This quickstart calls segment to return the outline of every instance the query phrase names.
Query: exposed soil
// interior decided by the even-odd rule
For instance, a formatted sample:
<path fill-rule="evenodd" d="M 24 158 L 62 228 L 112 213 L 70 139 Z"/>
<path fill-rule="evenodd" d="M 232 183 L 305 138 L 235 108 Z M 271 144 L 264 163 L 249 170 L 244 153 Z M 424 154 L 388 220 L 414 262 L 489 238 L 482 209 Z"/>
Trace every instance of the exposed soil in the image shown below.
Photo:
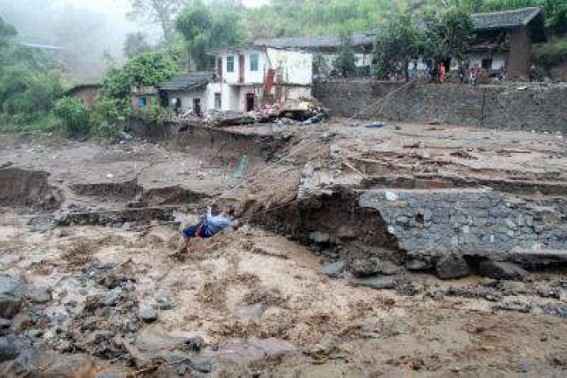
<path fill-rule="evenodd" d="M 18 338 L 25 362 L 0 364 L 3 374 L 26 373 L 93 376 L 102 372 L 135 376 L 203 376 L 257 376 L 262 375 L 323 377 L 388 375 L 463 376 L 563 376 L 567 370 L 567 282 L 563 265 L 531 273 L 522 281 L 503 281 L 475 276 L 444 282 L 428 272 L 414 273 L 404 270 L 405 255 L 378 215 L 358 208 L 352 201 L 357 191 L 370 187 L 422 188 L 491 186 L 497 190 L 530 199 L 565 202 L 567 183 L 567 144 L 562 135 L 491 131 L 448 126 L 390 125 L 380 130 L 331 122 L 310 129 L 260 130 L 259 136 L 278 134 L 288 142 L 252 147 L 259 139 L 236 138 L 241 153 L 227 146 L 227 138 L 214 134 L 221 144 L 197 148 L 165 143 L 133 142 L 127 151 L 116 145 L 82 143 L 52 146 L 31 142 L 1 146 L 0 165 L 11 161 L 11 166 L 0 169 L 0 177 L 11 179 L 0 190 L 0 273 L 23 279 L 26 290 L 48 288 L 48 299 L 24 293 L 21 310 L 1 332 Z M 196 242 L 188 253 L 171 257 L 177 247 L 179 222 L 196 222 L 205 206 L 229 201 L 238 207 L 242 227 Z M 355 285 L 353 265 L 372 259 L 389 260 L 395 283 L 391 289 L 381 290 Z M 345 259 L 347 267 L 335 280 L 319 272 L 322 263 Z M 244 181 L 234 177 L 234 169 L 244 153 L 250 158 Z M 230 133 L 252 134 L 251 128 L 233 128 Z M 308 186 L 310 195 L 300 198 L 297 187 Z M 158 319 L 145 313 L 153 309 Z M 306 182 L 305 171 L 314 172 Z M 527 182 L 537 182 L 537 190 Z"/>

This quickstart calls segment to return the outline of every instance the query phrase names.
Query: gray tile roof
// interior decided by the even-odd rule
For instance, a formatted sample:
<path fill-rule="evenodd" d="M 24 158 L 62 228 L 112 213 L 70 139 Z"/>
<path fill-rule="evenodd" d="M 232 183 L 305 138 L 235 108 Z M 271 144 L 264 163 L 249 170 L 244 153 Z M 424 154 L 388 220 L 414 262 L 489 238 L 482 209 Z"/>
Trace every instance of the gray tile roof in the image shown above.
<path fill-rule="evenodd" d="M 188 90 L 197 89 L 205 86 L 208 82 L 212 80 L 213 76 L 213 72 L 193 72 L 191 73 L 178 75 L 163 83 L 159 87 L 159 89 L 165 91 L 173 91 Z"/>
<path fill-rule="evenodd" d="M 268 39 L 270 38 L 263 38 L 255 41 L 255 46 L 264 46 L 278 48 L 310 48 L 314 49 L 323 48 L 333 48 L 342 45 L 342 38 L 339 36 L 296 36 L 294 37 L 287 37 Z M 371 32 L 357 33 L 351 35 L 351 42 L 353 46 L 360 46 L 371 45 L 374 43 L 376 36 L 376 31 Z"/>
<path fill-rule="evenodd" d="M 543 13 L 542 8 L 536 7 L 527 7 L 518 9 L 494 12 L 473 14 L 472 19 L 476 30 L 486 30 L 493 29 L 512 28 L 526 26 L 537 16 Z"/>

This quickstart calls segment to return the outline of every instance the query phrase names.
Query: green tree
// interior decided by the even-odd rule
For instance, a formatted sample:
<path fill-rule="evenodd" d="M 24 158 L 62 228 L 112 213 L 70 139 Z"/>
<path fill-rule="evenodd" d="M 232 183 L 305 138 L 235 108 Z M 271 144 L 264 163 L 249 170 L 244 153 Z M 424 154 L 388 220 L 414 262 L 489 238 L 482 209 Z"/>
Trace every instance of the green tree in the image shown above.
<path fill-rule="evenodd" d="M 341 45 L 337 48 L 337 54 L 336 58 L 334 62 L 334 69 L 338 71 L 343 77 L 348 77 L 353 75 L 356 71 L 355 58 L 351 40 L 349 36 L 343 36 Z"/>
<path fill-rule="evenodd" d="M 127 33 L 125 41 L 123 50 L 124 54 L 127 58 L 132 58 L 140 54 L 151 50 L 151 47 L 147 41 L 144 33 L 140 32 L 134 33 Z"/>
<path fill-rule="evenodd" d="M 207 51 L 212 49 L 232 46 L 240 44 L 246 40 L 246 32 L 239 13 L 238 9 L 231 7 L 218 7 L 213 10 L 204 6 L 202 2 L 197 2 L 193 5 L 184 9 L 177 20 L 176 25 L 177 29 L 185 39 L 190 58 L 197 70 L 203 70 L 210 69 L 214 63 L 211 57 L 207 55 Z"/>
<path fill-rule="evenodd" d="M 170 56 L 166 54 L 155 52 L 148 52 L 137 56 L 129 61 L 120 68 L 111 69 L 103 81 L 103 95 L 120 100 L 128 100 L 131 95 L 131 86 L 155 86 L 168 79 L 180 71 L 179 64 Z"/>
<path fill-rule="evenodd" d="M 82 102 L 75 98 L 65 97 L 57 101 L 54 108 L 54 113 L 62 122 L 69 136 L 74 137 L 80 137 L 87 136 L 90 132 L 90 115 Z"/>
<path fill-rule="evenodd" d="M 474 39 L 474 26 L 469 12 L 462 8 L 452 6 L 443 10 L 442 12 L 434 11 L 426 12 L 422 19 L 425 25 L 425 29 L 422 35 L 422 47 L 425 56 L 436 61 L 444 60 L 445 62 L 449 62 L 453 56 L 461 60 Z"/>
<path fill-rule="evenodd" d="M 16 29 L 11 25 L 5 22 L 1 16 L 0 19 L 0 48 L 5 47 L 8 43 L 10 38 L 14 37 L 17 33 Z"/>
<path fill-rule="evenodd" d="M 392 76 L 404 76 L 407 82 L 409 79 L 409 75 L 408 68 L 409 62 L 417 56 L 419 48 L 419 34 L 413 18 L 407 13 L 403 12 L 398 12 L 390 17 L 387 22 L 383 25 L 378 34 L 373 54 L 374 59 L 373 63 L 375 76 L 383 80 L 388 79 Z"/>

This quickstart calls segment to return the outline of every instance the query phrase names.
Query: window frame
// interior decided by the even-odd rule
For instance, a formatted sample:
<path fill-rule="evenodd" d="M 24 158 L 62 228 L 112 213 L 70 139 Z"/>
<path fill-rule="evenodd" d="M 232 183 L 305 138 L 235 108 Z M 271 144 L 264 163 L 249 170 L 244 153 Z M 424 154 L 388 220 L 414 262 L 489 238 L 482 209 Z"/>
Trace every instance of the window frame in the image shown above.
<path fill-rule="evenodd" d="M 220 92 L 216 92 L 215 94 L 214 92 L 214 108 L 217 110 L 221 110 L 222 108 L 222 96 Z"/>
<path fill-rule="evenodd" d="M 249 68 L 251 72 L 258 72 L 259 70 L 259 55 L 258 53 L 254 53 L 249 55 L 249 62 L 250 60 Z M 255 68 L 253 64 L 253 63 L 255 63 Z M 253 57 L 255 58 L 253 61 Z"/>
<path fill-rule="evenodd" d="M 231 55 L 226 57 L 226 69 L 227 73 L 234 73 L 235 71 L 235 60 L 233 55 Z"/>

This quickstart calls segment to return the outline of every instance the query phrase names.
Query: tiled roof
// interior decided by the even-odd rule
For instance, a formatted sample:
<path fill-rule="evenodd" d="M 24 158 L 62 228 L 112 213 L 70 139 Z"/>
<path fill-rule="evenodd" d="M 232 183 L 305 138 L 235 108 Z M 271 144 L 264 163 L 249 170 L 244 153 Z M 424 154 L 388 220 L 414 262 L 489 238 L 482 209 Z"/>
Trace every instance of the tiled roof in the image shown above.
<path fill-rule="evenodd" d="M 294 37 L 287 37 L 268 39 L 270 38 L 263 38 L 255 41 L 255 46 L 265 46 L 277 48 L 331 48 L 339 46 L 342 44 L 342 38 L 339 36 L 298 36 Z M 376 32 L 357 33 L 351 35 L 351 44 L 355 46 L 373 45 L 376 37 Z"/>
<path fill-rule="evenodd" d="M 500 29 L 503 28 L 512 28 L 526 26 L 537 16 L 543 12 L 542 8 L 536 7 L 527 7 L 518 9 L 485 13 L 472 14 L 472 19 L 476 30 Z"/>
<path fill-rule="evenodd" d="M 201 88 L 211 81 L 214 75 L 210 72 L 191 72 L 193 73 L 183 74 L 175 76 L 168 81 L 163 83 L 159 86 L 160 90 L 169 91 L 188 90 Z"/>

